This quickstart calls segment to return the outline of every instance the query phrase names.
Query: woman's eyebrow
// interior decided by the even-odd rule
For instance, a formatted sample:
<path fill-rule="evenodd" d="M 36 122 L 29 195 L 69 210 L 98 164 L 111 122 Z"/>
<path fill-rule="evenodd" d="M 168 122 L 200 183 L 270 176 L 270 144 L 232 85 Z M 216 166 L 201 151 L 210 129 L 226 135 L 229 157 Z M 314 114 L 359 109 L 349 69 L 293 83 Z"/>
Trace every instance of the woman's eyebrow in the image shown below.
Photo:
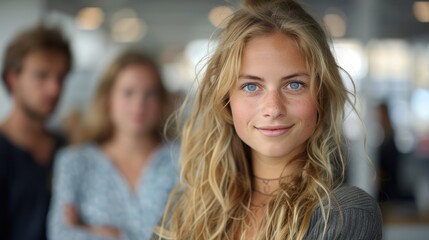
<path fill-rule="evenodd" d="M 306 77 L 310 77 L 309 76 L 307 73 L 303 72 L 299 72 L 297 73 L 291 74 L 286 76 L 281 79 L 283 80 L 287 80 L 293 78 L 302 76 Z"/>
<path fill-rule="evenodd" d="M 243 74 L 245 75 L 239 75 L 239 79 L 244 80 L 249 80 L 264 81 L 264 78 L 248 74 Z M 296 73 L 295 73 L 282 77 L 281 80 L 286 80 L 297 77 L 302 76 L 308 77 L 309 75 L 307 73 L 303 72 L 298 72 Z"/>
<path fill-rule="evenodd" d="M 251 80 L 264 81 L 264 79 L 260 77 L 252 75 L 247 75 L 247 74 L 245 75 L 241 75 L 240 74 L 239 79 L 246 79 Z"/>

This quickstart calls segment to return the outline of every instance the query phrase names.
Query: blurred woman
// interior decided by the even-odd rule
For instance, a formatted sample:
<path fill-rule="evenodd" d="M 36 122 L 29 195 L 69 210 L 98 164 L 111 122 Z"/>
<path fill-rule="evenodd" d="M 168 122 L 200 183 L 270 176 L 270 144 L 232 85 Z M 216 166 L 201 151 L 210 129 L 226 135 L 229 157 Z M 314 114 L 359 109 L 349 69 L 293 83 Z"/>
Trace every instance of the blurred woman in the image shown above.
<path fill-rule="evenodd" d="M 175 164 L 178 149 L 174 144 L 164 142 L 161 135 L 166 112 L 166 91 L 162 83 L 159 71 L 153 60 L 141 53 L 129 51 L 119 56 L 104 73 L 87 117 L 74 137 L 75 145 L 60 152 L 54 170 L 54 191 L 49 218 L 49 239 L 149 239 L 153 228 L 162 215 L 169 193 L 178 180 Z"/>

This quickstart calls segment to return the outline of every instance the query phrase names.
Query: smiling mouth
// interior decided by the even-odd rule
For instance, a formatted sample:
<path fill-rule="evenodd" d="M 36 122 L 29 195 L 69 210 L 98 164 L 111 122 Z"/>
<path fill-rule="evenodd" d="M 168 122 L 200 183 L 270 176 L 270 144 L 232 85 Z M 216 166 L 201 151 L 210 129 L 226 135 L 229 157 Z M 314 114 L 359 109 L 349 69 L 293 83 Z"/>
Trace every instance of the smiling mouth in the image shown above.
<path fill-rule="evenodd" d="M 261 127 L 255 127 L 260 133 L 266 136 L 273 137 L 280 136 L 285 134 L 294 126 L 292 125 L 290 126 L 279 126 Z"/>

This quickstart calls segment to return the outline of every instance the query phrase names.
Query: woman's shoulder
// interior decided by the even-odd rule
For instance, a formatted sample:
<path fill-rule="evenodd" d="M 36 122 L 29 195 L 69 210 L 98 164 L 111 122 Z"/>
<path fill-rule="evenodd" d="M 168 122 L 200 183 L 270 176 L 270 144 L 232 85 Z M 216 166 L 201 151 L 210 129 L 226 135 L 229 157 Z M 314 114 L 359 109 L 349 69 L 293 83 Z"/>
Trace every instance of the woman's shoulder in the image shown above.
<path fill-rule="evenodd" d="M 357 187 L 353 186 L 342 186 L 333 190 L 331 194 L 331 198 L 332 204 L 335 210 L 339 210 L 343 211 L 347 209 L 359 209 L 366 210 L 371 212 L 378 211 L 379 207 L 377 201 L 365 191 Z"/>
<path fill-rule="evenodd" d="M 380 209 L 376 200 L 360 188 L 351 186 L 343 186 L 332 190 L 330 197 L 325 199 L 324 205 L 324 209 L 329 211 L 328 216 L 327 232 L 324 239 L 381 239 L 382 235 L 382 218 Z M 319 239 L 325 225 L 324 223 L 322 210 L 319 204 L 313 211 L 308 233 L 308 239 Z"/>
<path fill-rule="evenodd" d="M 166 141 L 168 142 L 163 142 L 163 144 L 161 148 L 159 150 L 160 152 L 172 154 L 178 154 L 178 153 L 180 150 L 180 143 L 176 141 Z"/>
<path fill-rule="evenodd" d="M 160 164 L 167 164 L 178 167 L 177 166 L 177 165 L 180 153 L 180 144 L 177 142 L 165 142 L 157 151 L 156 157 L 158 158 Z"/>
<path fill-rule="evenodd" d="M 56 163 L 58 164 L 71 166 L 69 165 L 81 165 L 85 162 L 98 156 L 98 145 L 97 145 L 93 143 L 86 143 L 82 144 L 76 145 L 66 147 L 59 150 L 56 156 Z"/>
<path fill-rule="evenodd" d="M 160 174 L 166 175 L 170 178 L 174 178 L 174 179 L 178 178 L 180 170 L 179 165 L 180 145 L 175 142 L 169 142 L 163 144 L 157 151 L 152 161 L 153 162 L 152 167 L 154 170 Z"/>

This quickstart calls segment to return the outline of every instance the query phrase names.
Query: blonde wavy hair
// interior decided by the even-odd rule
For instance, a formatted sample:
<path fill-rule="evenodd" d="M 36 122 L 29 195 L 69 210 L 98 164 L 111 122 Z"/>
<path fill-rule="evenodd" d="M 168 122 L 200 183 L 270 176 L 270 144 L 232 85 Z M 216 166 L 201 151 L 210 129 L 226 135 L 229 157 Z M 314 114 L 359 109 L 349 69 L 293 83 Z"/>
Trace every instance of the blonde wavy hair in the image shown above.
<path fill-rule="evenodd" d="M 172 194 L 161 225 L 155 230 L 159 237 L 167 239 L 235 239 L 237 232 L 242 231 L 244 218 L 252 214 L 249 205 L 252 194 L 252 176 L 250 162 L 250 149 L 240 139 L 234 129 L 229 102 L 229 94 L 238 79 L 243 49 L 248 41 L 256 37 L 276 32 L 282 33 L 294 39 L 299 46 L 306 59 L 306 64 L 311 80 L 310 90 L 317 106 L 318 119 L 315 133 L 307 140 L 303 168 L 290 180 L 280 182 L 280 188 L 268 203 L 256 236 L 257 239 L 304 239 L 314 208 L 320 205 L 326 230 L 330 209 L 330 192 L 342 183 L 345 173 L 345 163 L 343 150 L 342 125 L 344 118 L 344 107 L 346 103 L 351 103 L 349 94 L 343 84 L 338 67 L 331 52 L 327 37 L 321 25 L 300 5 L 294 1 L 281 0 L 254 1 L 234 13 L 229 20 L 226 27 L 220 34 L 218 47 L 209 60 L 205 74 L 200 83 L 190 117 L 185 122 L 182 134 L 181 163 L 181 183 Z"/>
<path fill-rule="evenodd" d="M 85 116 L 85 117 L 79 125 L 76 131 L 74 131 L 71 137 L 72 144 L 79 144 L 85 142 L 95 142 L 100 144 L 110 139 L 115 131 L 114 127 L 111 121 L 108 106 L 109 99 L 113 88 L 117 80 L 118 75 L 128 66 L 133 65 L 147 66 L 151 69 L 158 80 L 159 86 L 159 98 L 162 106 L 166 106 L 167 92 L 162 82 L 161 75 L 158 67 L 154 60 L 149 56 L 142 52 L 134 50 L 127 50 L 116 57 L 111 64 L 107 67 L 100 80 L 93 99 Z M 161 137 L 164 124 L 168 114 L 167 109 L 163 109 L 160 123 L 158 128 L 154 134 L 157 137 Z"/>

